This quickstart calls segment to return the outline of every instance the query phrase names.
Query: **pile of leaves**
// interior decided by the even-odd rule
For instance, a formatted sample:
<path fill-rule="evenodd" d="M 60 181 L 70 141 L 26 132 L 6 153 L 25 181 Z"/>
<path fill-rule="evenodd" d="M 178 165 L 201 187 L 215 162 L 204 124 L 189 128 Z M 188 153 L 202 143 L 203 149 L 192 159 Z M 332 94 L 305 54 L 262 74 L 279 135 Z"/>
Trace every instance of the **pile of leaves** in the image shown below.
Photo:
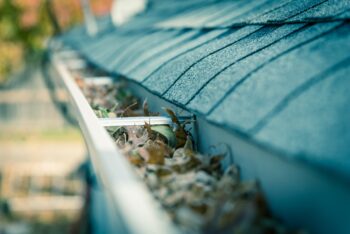
<path fill-rule="evenodd" d="M 119 82 L 111 84 L 103 85 L 97 85 L 84 83 L 84 81 L 80 78 L 75 78 L 79 86 L 82 90 L 85 96 L 98 117 L 101 118 L 107 118 L 129 116 L 139 116 L 143 114 L 139 109 L 138 101 L 126 87 L 126 84 L 123 82 Z"/>
<path fill-rule="evenodd" d="M 107 130 L 133 166 L 136 172 L 145 182 L 154 196 L 160 203 L 183 233 L 290 233 L 284 227 L 270 216 L 265 201 L 257 183 L 253 181 L 244 182 L 240 180 L 239 169 L 234 164 L 225 169 L 221 165 L 222 159 L 228 155 L 224 152 L 213 155 L 202 155 L 193 149 L 192 137 L 185 127 L 187 123 L 181 123 L 173 111 L 169 109 L 165 109 L 173 122 L 173 126 L 165 125 L 151 126 L 146 123 L 142 126 L 109 127 Z M 137 100 L 121 83 L 107 86 L 85 86 L 83 89 L 87 98 L 94 109 L 98 117 L 133 116 L 137 115 L 147 116 L 158 115 L 149 111 L 147 101 L 144 102 L 142 107 L 136 104 Z"/>

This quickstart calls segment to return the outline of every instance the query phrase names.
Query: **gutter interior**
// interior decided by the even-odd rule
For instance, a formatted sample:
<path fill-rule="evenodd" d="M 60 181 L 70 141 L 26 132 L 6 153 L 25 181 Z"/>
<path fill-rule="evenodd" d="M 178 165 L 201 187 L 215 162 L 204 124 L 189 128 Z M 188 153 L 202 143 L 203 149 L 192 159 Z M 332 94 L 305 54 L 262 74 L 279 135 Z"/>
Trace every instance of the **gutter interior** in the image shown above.
<path fill-rule="evenodd" d="M 283 222 L 293 227 L 305 227 L 315 233 L 350 233 L 350 228 L 348 225 L 348 217 L 350 217 L 350 189 L 347 183 L 341 180 L 336 176 L 327 174 L 322 171 L 298 161 L 294 160 L 288 160 L 284 157 L 279 157 L 278 153 L 270 150 L 265 149 L 238 134 L 226 130 L 210 123 L 197 115 L 194 134 L 199 150 L 202 154 L 210 153 L 209 146 L 227 144 L 231 150 L 231 156 L 225 159 L 224 164 L 225 167 L 232 163 L 238 164 L 241 170 L 241 175 L 243 180 L 252 179 L 258 179 L 260 183 L 272 211 L 277 217 L 281 217 Z M 147 98 L 151 111 L 163 112 L 162 107 L 169 107 L 184 115 L 192 114 L 166 101 L 151 93 L 136 83 L 127 81 L 129 87 L 137 97 Z M 328 222 L 318 222 L 326 219 Z M 330 217 L 329 214 L 337 214 Z"/>

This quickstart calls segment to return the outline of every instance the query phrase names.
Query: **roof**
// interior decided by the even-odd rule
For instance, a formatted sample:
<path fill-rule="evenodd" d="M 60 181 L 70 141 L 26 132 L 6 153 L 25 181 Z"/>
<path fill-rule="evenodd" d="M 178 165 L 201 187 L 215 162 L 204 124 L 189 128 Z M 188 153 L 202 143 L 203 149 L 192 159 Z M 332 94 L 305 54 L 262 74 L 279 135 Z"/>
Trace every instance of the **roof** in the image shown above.
<path fill-rule="evenodd" d="M 289 158 L 296 158 L 341 174 L 350 178 L 350 110 L 349 106 L 350 92 L 350 0 L 288 0 L 226 1 L 174 0 L 151 1 L 147 11 L 139 15 L 123 27 L 114 28 L 107 17 L 100 19 L 99 23 L 101 32 L 97 37 L 89 38 L 82 27 L 77 27 L 62 37 L 67 44 L 76 48 L 92 63 L 109 72 L 122 75 L 137 82 L 156 95 L 204 117 L 212 123 L 224 127 L 266 147 L 277 151 Z"/>

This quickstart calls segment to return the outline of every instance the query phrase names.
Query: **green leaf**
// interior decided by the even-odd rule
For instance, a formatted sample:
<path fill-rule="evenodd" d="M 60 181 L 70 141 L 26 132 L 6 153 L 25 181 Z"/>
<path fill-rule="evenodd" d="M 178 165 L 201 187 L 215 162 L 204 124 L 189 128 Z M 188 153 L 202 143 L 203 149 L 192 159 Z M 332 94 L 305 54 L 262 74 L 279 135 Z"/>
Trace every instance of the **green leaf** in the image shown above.
<path fill-rule="evenodd" d="M 169 146 L 174 147 L 176 146 L 176 142 L 177 142 L 175 133 L 172 130 L 169 126 L 165 125 L 154 125 L 156 126 L 151 126 L 151 130 L 161 135 L 166 139 Z"/>

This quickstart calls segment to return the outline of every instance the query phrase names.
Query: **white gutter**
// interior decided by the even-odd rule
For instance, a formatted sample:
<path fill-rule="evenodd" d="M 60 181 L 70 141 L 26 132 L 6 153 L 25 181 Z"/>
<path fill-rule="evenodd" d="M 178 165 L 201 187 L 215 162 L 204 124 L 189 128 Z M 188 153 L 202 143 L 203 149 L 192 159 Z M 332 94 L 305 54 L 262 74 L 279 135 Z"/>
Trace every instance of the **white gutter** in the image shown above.
<path fill-rule="evenodd" d="M 64 86 L 70 96 L 70 102 L 74 110 L 81 129 L 83 133 L 93 166 L 99 180 L 103 185 L 103 189 L 109 194 L 112 199 L 112 204 L 109 204 L 114 207 L 115 212 L 120 214 L 127 228 L 127 232 L 136 234 L 143 233 L 152 234 L 175 233 L 177 232 L 167 214 L 160 208 L 158 203 L 154 199 L 146 186 L 133 172 L 130 164 L 118 149 L 95 114 L 79 88 L 76 84 L 72 76 L 64 62 L 57 56 L 54 53 L 51 58 L 53 66 Z"/>

